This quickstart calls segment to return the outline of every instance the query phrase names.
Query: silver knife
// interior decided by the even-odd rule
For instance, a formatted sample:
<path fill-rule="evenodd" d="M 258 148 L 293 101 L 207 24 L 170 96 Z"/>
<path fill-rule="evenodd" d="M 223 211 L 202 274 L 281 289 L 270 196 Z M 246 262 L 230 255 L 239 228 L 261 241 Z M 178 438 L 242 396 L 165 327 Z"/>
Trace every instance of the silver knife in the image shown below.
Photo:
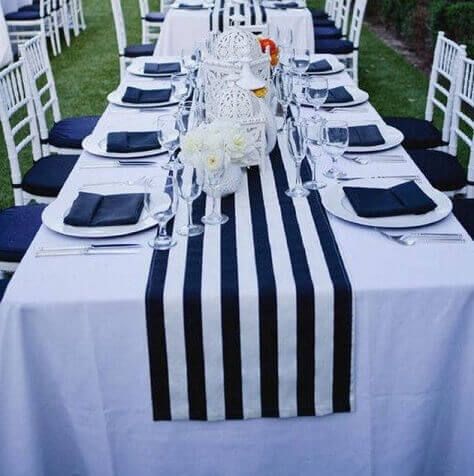
<path fill-rule="evenodd" d="M 150 167 L 158 166 L 158 163 L 155 161 L 147 161 L 141 160 L 143 161 L 122 160 L 118 160 L 105 164 L 94 164 L 86 165 L 79 167 L 82 169 L 108 168 L 114 168 L 126 166 L 130 167 L 139 166 L 152 166 Z"/>
<path fill-rule="evenodd" d="M 36 257 L 53 256 L 82 255 L 93 254 L 134 254 L 143 246 L 136 243 L 126 243 L 124 244 L 108 244 L 98 245 L 94 244 L 85 246 L 50 247 L 41 247 L 36 250 Z"/>
<path fill-rule="evenodd" d="M 404 175 L 396 176 L 392 175 L 390 176 L 373 176 L 365 177 L 361 176 L 355 177 L 342 177 L 337 179 L 337 181 L 343 181 L 343 182 L 356 180 L 369 179 L 391 179 L 410 180 L 419 181 L 420 177 L 416 175 L 410 175 L 402 176 Z"/>

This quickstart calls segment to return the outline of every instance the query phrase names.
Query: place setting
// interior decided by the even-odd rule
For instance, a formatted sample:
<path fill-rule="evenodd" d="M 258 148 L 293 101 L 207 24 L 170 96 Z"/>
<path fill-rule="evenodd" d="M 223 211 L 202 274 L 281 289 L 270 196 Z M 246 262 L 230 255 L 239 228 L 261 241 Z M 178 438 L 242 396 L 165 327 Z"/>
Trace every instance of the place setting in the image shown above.
<path fill-rule="evenodd" d="M 179 74 L 184 75 L 188 73 L 182 62 L 182 58 L 178 57 L 161 57 L 157 58 L 151 57 L 138 57 L 133 60 L 127 68 L 127 71 L 132 75 L 151 78 L 168 78 L 175 74 Z"/>
<path fill-rule="evenodd" d="M 326 54 L 311 54 L 309 64 L 305 72 L 306 75 L 315 76 L 325 76 L 339 74 L 345 70 L 345 65 L 338 59 L 334 55 Z"/>

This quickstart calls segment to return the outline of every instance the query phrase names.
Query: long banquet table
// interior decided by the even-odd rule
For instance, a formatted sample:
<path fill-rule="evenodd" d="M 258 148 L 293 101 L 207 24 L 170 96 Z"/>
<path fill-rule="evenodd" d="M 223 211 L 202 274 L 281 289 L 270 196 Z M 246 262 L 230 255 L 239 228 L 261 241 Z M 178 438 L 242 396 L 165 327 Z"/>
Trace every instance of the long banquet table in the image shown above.
<path fill-rule="evenodd" d="M 355 411 L 323 417 L 211 422 L 154 422 L 152 418 L 145 318 L 145 289 L 152 251 L 145 245 L 154 235 L 154 229 L 132 237 L 145 246 L 138 255 L 115 256 L 35 258 L 35 250 L 43 246 L 71 245 L 78 242 L 42 227 L 13 278 L 0 308 L 0 474 L 9 476 L 62 475 L 223 475 L 228 476 L 349 475 L 470 475 L 474 466 L 474 415 L 472 408 L 474 381 L 474 246 L 461 226 L 452 215 L 429 229 L 434 231 L 465 233 L 466 244 L 435 244 L 406 247 L 393 243 L 373 230 L 329 217 L 351 279 L 355 300 Z M 84 152 L 60 194 L 73 197 L 83 183 L 137 178 L 152 172 L 146 168 L 80 169 L 84 165 L 105 162 Z M 126 124 L 137 130 L 153 127 L 158 112 L 141 113 L 109 105 L 98 126 L 102 130 Z M 400 146 L 395 152 L 408 157 L 405 164 L 374 164 L 363 166 L 346 161 L 342 164 L 350 174 L 376 175 L 380 173 L 411 174 L 419 172 Z M 367 113 L 331 115 L 337 117 L 379 119 L 377 112 L 370 106 Z M 344 73 L 331 77 L 331 85 L 351 83 L 350 78 Z M 178 224 L 186 219 L 183 206 L 176 219 Z M 289 160 L 283 140 L 279 139 L 285 162 Z M 129 242 L 127 237 L 110 241 Z M 136 85 L 145 80 L 132 79 Z"/>

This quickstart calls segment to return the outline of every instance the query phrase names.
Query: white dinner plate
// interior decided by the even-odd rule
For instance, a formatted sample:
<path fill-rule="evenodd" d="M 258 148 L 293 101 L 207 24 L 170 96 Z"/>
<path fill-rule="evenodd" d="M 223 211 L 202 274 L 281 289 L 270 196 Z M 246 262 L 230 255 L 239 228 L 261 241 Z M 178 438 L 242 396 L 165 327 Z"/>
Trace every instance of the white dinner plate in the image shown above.
<path fill-rule="evenodd" d="M 145 109 L 146 108 L 161 108 L 173 106 L 179 104 L 179 101 L 175 100 L 171 97 L 169 102 L 150 103 L 141 103 L 137 104 L 133 103 L 123 102 L 122 98 L 125 92 L 126 87 L 120 87 L 108 95 L 107 99 L 110 103 L 121 107 Z M 148 88 L 150 89 L 170 89 L 168 88 Z M 146 90 L 147 88 L 140 88 Z"/>
<path fill-rule="evenodd" d="M 449 215 L 452 210 L 452 202 L 445 194 L 435 189 L 427 183 L 418 183 L 419 187 L 438 205 L 433 211 L 420 215 L 407 215 L 391 217 L 373 218 L 365 218 L 357 215 L 345 194 L 343 188 L 345 186 L 369 187 L 374 188 L 388 188 L 403 182 L 398 179 L 362 179 L 360 180 L 342 183 L 335 183 L 320 191 L 322 202 L 326 210 L 332 214 L 344 220 L 361 225 L 383 228 L 407 228 L 425 226 L 440 221 Z"/>
<path fill-rule="evenodd" d="M 167 153 L 163 148 L 148 151 L 131 153 L 118 153 L 108 152 L 106 148 L 106 134 L 102 137 L 97 138 L 96 134 L 92 134 L 85 138 L 82 143 L 82 148 L 91 154 L 101 157 L 116 159 L 138 158 L 154 156 Z M 108 132 L 114 132 L 113 130 Z"/>
<path fill-rule="evenodd" d="M 345 70 L 345 65 L 337 59 L 334 55 L 328 54 L 312 54 L 310 58 L 311 63 L 326 59 L 332 68 L 332 70 L 323 72 L 311 73 L 306 73 L 306 75 L 311 76 L 326 76 L 340 73 Z"/>
<path fill-rule="evenodd" d="M 170 63 L 174 62 L 181 63 L 181 59 L 178 57 L 162 57 L 158 58 L 154 57 L 139 57 L 134 59 L 131 64 L 127 67 L 127 71 L 135 76 L 139 76 L 151 78 L 168 78 L 175 74 L 185 75 L 187 73 L 182 65 L 181 68 L 181 73 L 174 73 L 152 74 L 148 74 L 144 73 L 144 69 L 145 63 Z"/>
<path fill-rule="evenodd" d="M 384 123 L 383 122 L 375 122 L 349 123 L 349 126 L 363 125 L 367 125 L 374 124 L 378 126 L 380 132 L 385 140 L 385 143 L 376 146 L 358 147 L 348 147 L 347 152 L 350 153 L 367 153 L 378 152 L 388 150 L 396 147 L 402 143 L 404 139 L 403 134 L 397 129 Z M 344 113 L 340 113 L 341 115 Z"/>
<path fill-rule="evenodd" d="M 45 208 L 42 214 L 42 222 L 46 227 L 55 232 L 68 236 L 80 238 L 107 238 L 124 236 L 152 228 L 157 225 L 156 221 L 150 217 L 144 208 L 138 222 L 133 225 L 94 227 L 77 227 L 64 224 L 64 219 L 70 211 L 73 202 L 77 195 L 72 198 L 58 198 Z M 133 193 L 144 193 L 143 186 L 130 186 L 110 185 L 95 188 L 91 187 L 87 188 L 87 192 L 95 193 L 99 193 L 103 195 Z"/>

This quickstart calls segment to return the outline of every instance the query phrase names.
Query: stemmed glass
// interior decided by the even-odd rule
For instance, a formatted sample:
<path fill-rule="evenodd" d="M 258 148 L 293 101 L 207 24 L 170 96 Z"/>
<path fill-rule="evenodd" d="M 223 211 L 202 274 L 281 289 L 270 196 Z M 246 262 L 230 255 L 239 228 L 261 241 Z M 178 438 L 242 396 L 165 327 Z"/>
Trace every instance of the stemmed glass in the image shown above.
<path fill-rule="evenodd" d="M 217 211 L 217 204 L 218 192 L 222 182 L 226 169 L 225 152 L 221 148 L 217 150 L 215 149 L 203 151 L 204 157 L 204 177 L 208 194 L 212 197 L 212 203 L 211 212 L 200 219 L 204 224 L 213 225 L 220 225 L 226 223 L 228 219 L 227 215 L 222 214 Z"/>
<path fill-rule="evenodd" d="M 193 51 L 192 55 L 187 55 L 184 49 L 181 52 L 181 62 L 183 66 L 187 71 L 190 76 L 198 67 L 199 60 L 197 56 L 198 55 L 197 51 Z"/>
<path fill-rule="evenodd" d="M 187 224 L 182 227 L 177 231 L 179 235 L 188 236 L 197 236 L 203 233 L 204 229 L 203 225 L 193 223 L 192 208 L 193 201 L 199 197 L 202 191 L 202 174 L 199 174 L 195 168 L 191 167 L 185 167 L 177 172 L 177 181 L 179 196 L 187 203 L 188 220 Z"/>
<path fill-rule="evenodd" d="M 296 108 L 296 112 L 295 119 L 299 122 L 301 119 L 301 109 L 302 105 L 305 101 L 306 97 L 305 92 L 305 82 L 297 84 L 295 76 L 293 76 L 292 85 L 292 101 Z"/>
<path fill-rule="evenodd" d="M 322 130 L 322 140 L 323 148 L 327 154 L 331 157 L 333 164 L 331 168 L 324 173 L 325 176 L 336 179 L 346 176 L 346 173 L 342 172 L 337 166 L 338 159 L 343 155 L 347 148 L 349 143 L 349 128 L 347 122 L 333 120 L 326 122 Z"/>
<path fill-rule="evenodd" d="M 322 129 L 324 125 L 324 120 L 321 118 L 312 118 L 306 122 L 306 137 L 305 135 L 307 158 L 311 167 L 312 176 L 310 181 L 304 182 L 303 186 L 309 190 L 317 190 L 326 187 L 326 183 L 322 182 L 317 179 L 317 164 L 321 158 L 321 143 Z"/>
<path fill-rule="evenodd" d="M 286 121 L 288 113 L 288 108 L 291 101 L 292 91 L 292 78 L 290 74 L 281 69 L 280 69 L 274 78 L 277 97 L 277 99 L 283 110 L 283 123 L 282 127 L 279 131 L 285 130 L 286 125 Z"/>
<path fill-rule="evenodd" d="M 305 96 L 306 100 L 309 104 L 313 106 L 314 112 L 312 118 L 315 122 L 318 120 L 319 116 L 318 112 L 320 108 L 325 102 L 327 99 L 329 90 L 328 86 L 328 82 L 326 78 L 316 77 L 307 78 L 305 85 Z"/>
<path fill-rule="evenodd" d="M 295 163 L 296 173 L 295 185 L 290 189 L 285 191 L 286 195 L 294 198 L 309 196 L 309 191 L 303 187 L 301 176 L 301 166 L 306 154 L 306 132 L 305 130 L 306 126 L 304 122 L 296 122 L 293 120 L 289 120 L 287 126 L 287 134 L 288 148 L 291 156 Z"/>
<path fill-rule="evenodd" d="M 298 75 L 300 85 L 302 83 L 302 79 L 303 75 L 307 70 L 309 66 L 310 62 L 310 49 L 294 49 L 290 58 L 290 67 L 293 72 Z"/>
<path fill-rule="evenodd" d="M 191 115 L 193 108 L 193 101 L 187 101 L 181 102 L 178 108 L 177 117 L 177 127 L 180 134 L 180 139 L 182 139 L 192 127 L 192 119 Z"/>
<path fill-rule="evenodd" d="M 176 215 L 178 204 L 178 198 L 175 189 L 175 181 L 173 177 L 169 177 L 164 187 L 162 180 L 156 177 L 145 180 L 145 198 L 144 202 L 145 208 L 149 215 L 157 221 L 159 227 L 159 231 L 155 239 L 148 243 L 154 250 L 167 250 L 176 245 L 176 240 L 169 236 L 167 230 L 167 224 Z"/>
<path fill-rule="evenodd" d="M 166 114 L 159 117 L 157 123 L 158 139 L 162 147 L 168 151 L 168 162 L 161 167 L 167 170 L 171 170 L 181 168 L 183 167 L 178 158 L 175 157 L 175 152 L 179 145 L 180 138 L 176 115 Z"/>
<path fill-rule="evenodd" d="M 171 84 L 172 97 L 176 99 L 181 103 L 187 99 L 190 96 L 192 87 L 191 82 L 189 77 L 175 74 L 171 76 L 170 82 Z"/>

